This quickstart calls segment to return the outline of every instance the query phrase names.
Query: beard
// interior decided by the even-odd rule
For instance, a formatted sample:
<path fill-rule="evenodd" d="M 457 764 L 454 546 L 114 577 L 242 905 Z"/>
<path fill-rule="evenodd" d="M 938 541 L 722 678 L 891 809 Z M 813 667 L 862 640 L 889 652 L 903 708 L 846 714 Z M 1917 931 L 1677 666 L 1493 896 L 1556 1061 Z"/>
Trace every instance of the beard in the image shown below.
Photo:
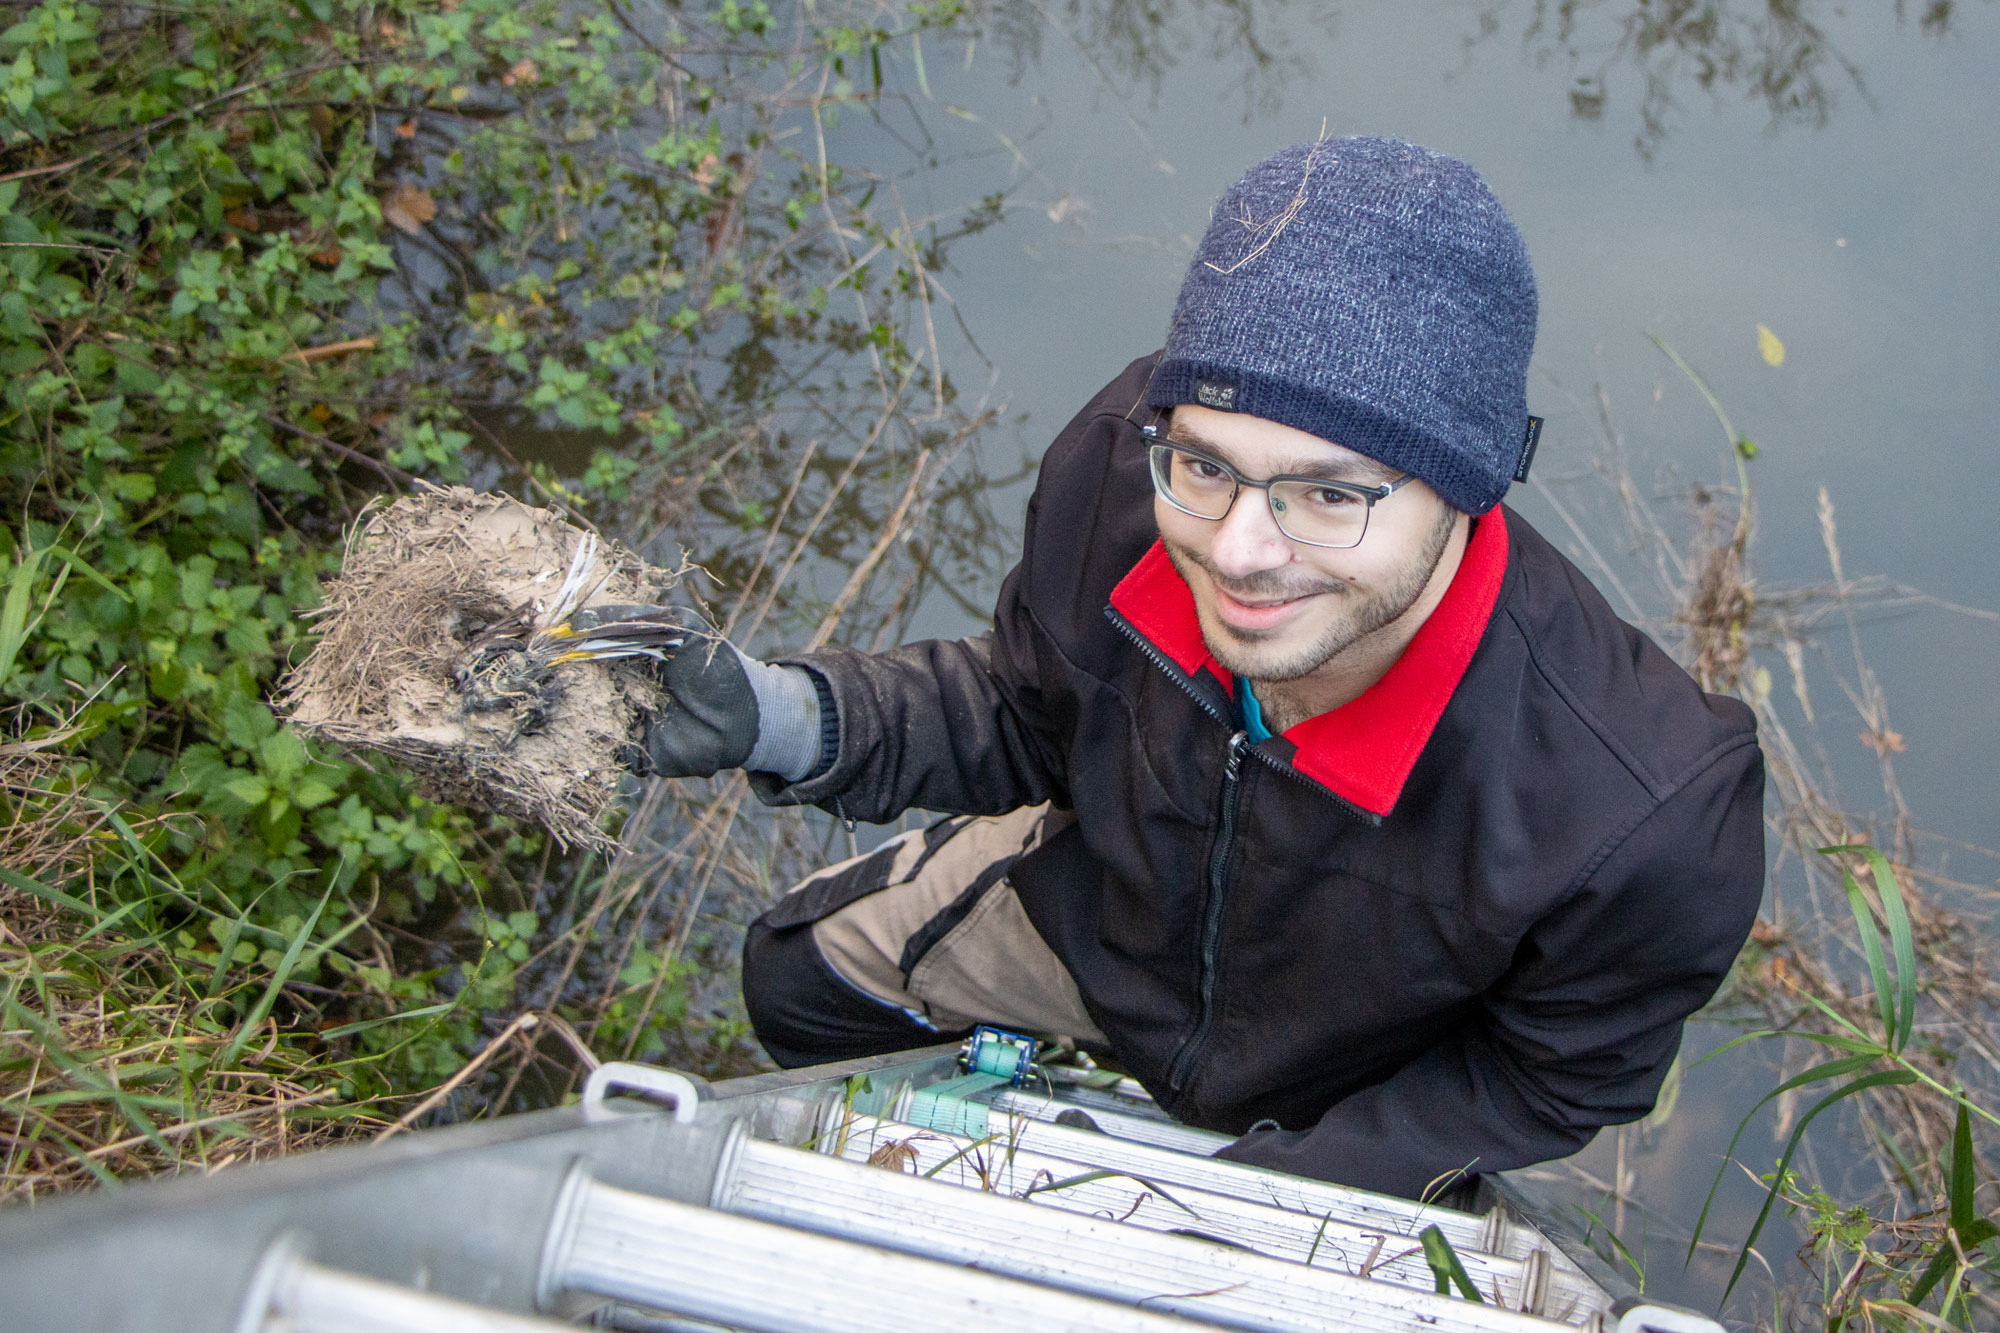
<path fill-rule="evenodd" d="M 1458 515 L 1447 507 L 1416 556 L 1390 583 L 1367 593 L 1345 580 L 1290 570 L 1267 570 L 1239 579 L 1223 576 L 1203 555 L 1162 537 L 1164 547 L 1183 579 L 1193 586 L 1192 570 L 1199 569 L 1209 583 L 1236 598 L 1257 602 L 1313 596 L 1328 596 L 1330 617 L 1314 626 L 1282 626 L 1267 630 L 1243 630 L 1204 613 L 1199 618 L 1203 642 L 1216 662 L 1234 675 L 1258 682 L 1286 682 L 1307 676 L 1359 641 L 1402 618 L 1423 595 L 1448 546 Z M 1304 633 L 1300 642 L 1287 642 Z"/>

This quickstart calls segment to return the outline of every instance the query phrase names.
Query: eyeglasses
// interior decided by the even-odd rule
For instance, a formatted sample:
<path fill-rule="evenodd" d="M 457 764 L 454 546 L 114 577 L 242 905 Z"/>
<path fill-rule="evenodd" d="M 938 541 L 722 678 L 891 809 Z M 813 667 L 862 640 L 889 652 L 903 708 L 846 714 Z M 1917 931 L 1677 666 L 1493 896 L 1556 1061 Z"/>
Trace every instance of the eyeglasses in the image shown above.
<path fill-rule="evenodd" d="M 1191 447 L 1161 440 L 1154 425 L 1141 428 L 1148 442 L 1152 480 L 1157 494 L 1175 509 L 1194 517 L 1218 522 L 1227 516 L 1241 490 L 1246 487 L 1264 490 L 1273 521 L 1284 536 L 1303 545 L 1342 549 L 1361 544 L 1374 505 L 1414 479 L 1408 473 L 1389 483 L 1372 486 L 1304 476 L 1282 475 L 1261 481 L 1245 478 L 1227 463 Z"/>

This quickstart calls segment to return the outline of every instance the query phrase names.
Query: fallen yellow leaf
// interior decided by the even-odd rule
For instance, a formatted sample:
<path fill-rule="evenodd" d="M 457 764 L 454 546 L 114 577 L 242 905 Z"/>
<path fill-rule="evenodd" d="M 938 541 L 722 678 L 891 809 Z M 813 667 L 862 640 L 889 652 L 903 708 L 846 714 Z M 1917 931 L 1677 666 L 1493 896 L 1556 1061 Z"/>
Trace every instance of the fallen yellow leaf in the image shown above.
<path fill-rule="evenodd" d="M 1784 344 L 1768 326 L 1761 323 L 1757 325 L 1758 347 L 1763 359 L 1773 367 L 1782 366 L 1786 356 Z"/>

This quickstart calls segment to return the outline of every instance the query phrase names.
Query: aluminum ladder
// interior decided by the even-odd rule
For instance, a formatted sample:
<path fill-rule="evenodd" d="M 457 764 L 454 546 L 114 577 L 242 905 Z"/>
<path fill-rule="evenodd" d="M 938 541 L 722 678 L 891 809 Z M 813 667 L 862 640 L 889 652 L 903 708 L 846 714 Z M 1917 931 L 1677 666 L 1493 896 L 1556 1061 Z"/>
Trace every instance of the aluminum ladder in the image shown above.
<path fill-rule="evenodd" d="M 1421 1204 L 1212 1159 L 1225 1138 L 1173 1123 L 1133 1082 L 1103 1071 L 1034 1063 L 1032 1042 L 983 1029 L 967 1044 L 716 1083 L 641 1065 L 606 1065 L 593 1072 L 578 1106 L 423 1132 L 397 1140 L 0 1211 L 0 1330 L 83 1329 L 250 1333 L 542 1333 L 564 1327 L 798 1333 L 949 1327 L 967 1332 L 1359 1329 L 1393 1333 L 1721 1333 L 1703 1316 L 1642 1301 L 1529 1195 L 1504 1180 L 1482 1179 L 1472 1211 Z M 1437 1291 L 1446 1251 L 1481 1300 Z"/>

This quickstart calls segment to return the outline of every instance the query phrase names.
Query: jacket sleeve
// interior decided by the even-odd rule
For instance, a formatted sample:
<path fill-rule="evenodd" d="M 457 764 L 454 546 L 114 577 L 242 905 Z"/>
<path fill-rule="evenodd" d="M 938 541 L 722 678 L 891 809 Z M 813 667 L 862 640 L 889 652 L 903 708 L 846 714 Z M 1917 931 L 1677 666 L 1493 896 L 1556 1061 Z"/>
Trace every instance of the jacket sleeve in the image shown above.
<path fill-rule="evenodd" d="M 1755 918 L 1764 880 L 1761 753 L 1750 737 L 1711 761 L 1612 847 L 1586 881 L 1526 933 L 1508 973 L 1489 991 L 1473 1021 L 1387 1078 L 1336 1103 L 1311 1128 L 1252 1130 L 1217 1156 L 1414 1199 L 1453 1182 L 1453 1177 L 1510 1169 L 1573 1154 L 1602 1126 L 1635 1120 L 1650 1111 L 1680 1042 L 1684 1020 L 1719 989 Z"/>

